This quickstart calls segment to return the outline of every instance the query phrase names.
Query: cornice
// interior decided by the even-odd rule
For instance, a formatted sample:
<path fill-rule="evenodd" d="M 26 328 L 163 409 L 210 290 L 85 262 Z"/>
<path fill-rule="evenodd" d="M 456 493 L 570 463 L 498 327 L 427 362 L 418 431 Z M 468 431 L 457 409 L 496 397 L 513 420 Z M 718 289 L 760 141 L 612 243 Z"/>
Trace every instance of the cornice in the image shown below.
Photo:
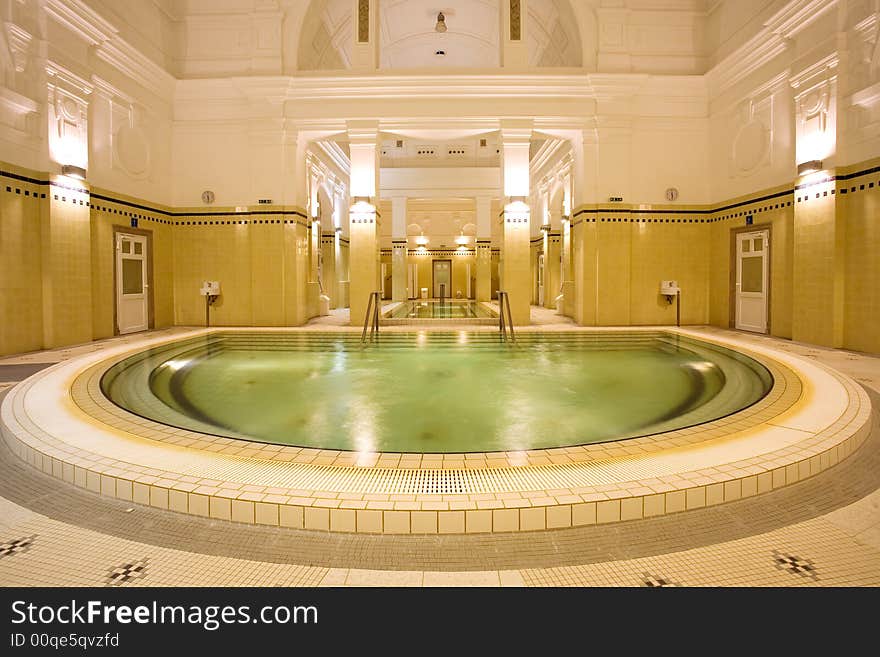
<path fill-rule="evenodd" d="M 316 143 L 335 166 L 345 175 L 350 175 L 350 160 L 341 147 L 335 141 L 317 141 Z"/>
<path fill-rule="evenodd" d="M 48 60 L 45 65 L 45 69 L 48 76 L 56 82 L 60 81 L 68 91 L 73 91 L 85 97 L 92 93 L 94 86 L 91 81 L 84 78 L 65 67 L 52 60 Z"/>
<path fill-rule="evenodd" d="M 826 11 L 835 5 L 838 0 L 797 0 L 787 5 L 765 23 L 766 29 L 770 32 L 778 35 L 785 39 L 790 39 L 817 19 Z"/>
<path fill-rule="evenodd" d="M 138 52 L 135 48 L 119 37 L 106 41 L 96 48 L 95 55 L 139 85 L 165 99 L 172 99 L 174 92 L 176 79 L 160 66 Z"/>
<path fill-rule="evenodd" d="M 827 71 L 836 68 L 839 62 L 839 56 L 836 51 L 830 54 L 791 75 L 789 81 L 793 89 L 797 90 L 803 87 L 809 87 L 818 79 L 824 80 L 828 78 Z M 832 78 L 837 76 L 831 76 Z"/>
<path fill-rule="evenodd" d="M 80 0 L 45 0 L 45 10 L 47 14 L 68 29 L 76 34 L 90 45 L 98 45 L 113 38 L 119 32 L 112 24 L 104 19 Z"/>
<path fill-rule="evenodd" d="M 836 4 L 838 0 L 794 0 L 764 23 L 764 27 L 748 41 L 707 72 L 706 76 L 714 96 L 724 92 L 786 51 L 792 39 L 800 32 Z"/>
<path fill-rule="evenodd" d="M 117 28 L 80 0 L 46 0 L 44 7 L 47 15 L 94 48 L 95 56 L 149 91 L 167 100 L 173 98 L 175 78 L 163 68 L 145 56 L 119 36 Z"/>

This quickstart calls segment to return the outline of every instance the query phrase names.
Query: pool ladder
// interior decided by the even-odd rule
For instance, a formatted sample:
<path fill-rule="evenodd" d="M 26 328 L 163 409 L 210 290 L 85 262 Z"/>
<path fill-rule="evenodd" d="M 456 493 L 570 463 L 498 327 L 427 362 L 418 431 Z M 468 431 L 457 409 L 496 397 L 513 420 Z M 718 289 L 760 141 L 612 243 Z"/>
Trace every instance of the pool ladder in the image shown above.
<path fill-rule="evenodd" d="M 372 343 L 374 334 L 378 340 L 379 324 L 380 300 L 380 292 L 376 291 L 370 293 L 368 304 L 365 315 L 364 323 L 361 341 L 364 344 L 367 340 L 367 336 L 368 324 L 370 329 L 369 340 Z"/>
<path fill-rule="evenodd" d="M 498 290 L 499 310 L 499 332 L 503 341 L 508 341 L 508 328 L 509 330 L 509 340 L 516 343 L 516 339 L 514 331 L 514 327 L 509 300 L 509 295 L 507 292 Z M 505 320 L 505 311 L 507 316 L 507 323 Z"/>

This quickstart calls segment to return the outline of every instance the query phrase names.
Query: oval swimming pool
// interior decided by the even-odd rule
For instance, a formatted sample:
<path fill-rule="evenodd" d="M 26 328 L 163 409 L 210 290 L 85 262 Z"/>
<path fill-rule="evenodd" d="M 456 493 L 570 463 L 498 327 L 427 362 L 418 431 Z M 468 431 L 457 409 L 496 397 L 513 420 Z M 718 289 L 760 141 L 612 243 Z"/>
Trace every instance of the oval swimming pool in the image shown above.
<path fill-rule="evenodd" d="M 362 346 L 356 333 L 229 331 L 166 344 L 131 356 L 113 365 L 102 378 L 102 390 L 118 407 L 163 424 L 227 437 L 305 447 L 372 452 L 464 453 L 552 448 L 624 439 L 678 429 L 714 420 L 746 408 L 765 396 L 773 384 L 768 370 L 752 358 L 724 347 L 666 332 L 610 332 L 521 333 L 517 346 L 499 342 L 498 335 L 487 331 L 385 333 L 377 344 Z"/>

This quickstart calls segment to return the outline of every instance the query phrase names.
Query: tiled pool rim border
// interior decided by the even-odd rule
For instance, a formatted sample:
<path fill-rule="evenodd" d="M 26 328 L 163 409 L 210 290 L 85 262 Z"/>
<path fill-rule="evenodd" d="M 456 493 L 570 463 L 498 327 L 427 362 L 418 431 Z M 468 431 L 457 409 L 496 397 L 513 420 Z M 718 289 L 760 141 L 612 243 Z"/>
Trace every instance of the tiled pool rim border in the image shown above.
<path fill-rule="evenodd" d="M 13 453 L 45 473 L 97 493 L 169 510 L 233 521 L 330 531 L 398 534 L 469 533 L 540 530 L 635 519 L 703 507 L 771 491 L 817 474 L 849 456 L 867 436 L 871 407 L 866 394 L 853 380 L 829 368 L 768 348 L 692 330 L 661 329 L 737 349 L 767 365 L 777 381 L 766 400 L 727 418 L 686 430 L 609 444 L 618 452 L 601 454 L 592 446 L 507 454 L 504 465 L 472 454 L 459 465 L 453 455 L 422 455 L 416 465 L 398 455 L 376 454 L 372 463 L 343 463 L 338 452 L 300 449 L 299 460 L 287 454 L 241 454 L 242 450 L 280 447 L 208 436 L 212 445 L 190 443 L 203 435 L 179 430 L 157 437 L 155 423 L 126 414 L 94 391 L 100 373 L 120 357 L 157 344 L 227 329 L 200 330 L 168 338 L 148 338 L 62 363 L 37 374 L 8 392 L 0 413 L 2 434 Z M 382 492 L 382 481 L 399 482 L 402 475 L 465 481 L 482 470 L 494 490 L 451 494 Z M 285 488 L 247 477 L 215 479 L 197 469 L 206 463 L 248 467 L 254 473 L 274 462 L 273 470 L 307 472 L 315 484 L 307 488 Z M 737 458 L 669 475 L 652 476 L 651 465 L 676 454 L 688 460 L 701 451 L 716 451 L 732 444 Z M 113 434 L 109 444 L 120 453 L 85 449 L 88 440 L 65 441 L 49 430 L 56 420 L 80 431 Z M 371 479 L 370 492 L 322 490 L 322 484 L 354 471 Z M 573 469 L 599 475 L 593 485 L 559 488 L 557 474 Z M 131 460 L 132 453 L 147 446 L 160 452 L 166 468 L 146 467 Z M 787 435 L 779 449 L 743 455 L 740 442 L 753 445 L 765 433 L 765 439 Z M 648 476 L 608 481 L 607 468 L 635 463 Z M 166 469 L 197 454 L 196 468 Z M 526 472 L 531 485 L 512 489 L 507 479 L 520 480 Z M 226 443 L 243 444 L 236 454 L 225 453 Z M 44 395 L 53 392 L 36 407 L 28 395 Z M 57 406 L 46 416 L 46 402 Z M 107 424 L 125 422 L 125 428 Z"/>

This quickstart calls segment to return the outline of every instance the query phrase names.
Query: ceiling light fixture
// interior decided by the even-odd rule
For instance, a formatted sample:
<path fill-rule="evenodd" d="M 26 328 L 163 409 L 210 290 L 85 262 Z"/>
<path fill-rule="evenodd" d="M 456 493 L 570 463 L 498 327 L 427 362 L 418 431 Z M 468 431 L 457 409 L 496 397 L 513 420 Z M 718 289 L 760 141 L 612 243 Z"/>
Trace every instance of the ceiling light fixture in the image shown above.
<path fill-rule="evenodd" d="M 435 31 L 439 33 L 444 33 L 448 30 L 445 21 L 445 17 L 442 11 L 438 13 L 437 20 L 435 27 Z"/>

